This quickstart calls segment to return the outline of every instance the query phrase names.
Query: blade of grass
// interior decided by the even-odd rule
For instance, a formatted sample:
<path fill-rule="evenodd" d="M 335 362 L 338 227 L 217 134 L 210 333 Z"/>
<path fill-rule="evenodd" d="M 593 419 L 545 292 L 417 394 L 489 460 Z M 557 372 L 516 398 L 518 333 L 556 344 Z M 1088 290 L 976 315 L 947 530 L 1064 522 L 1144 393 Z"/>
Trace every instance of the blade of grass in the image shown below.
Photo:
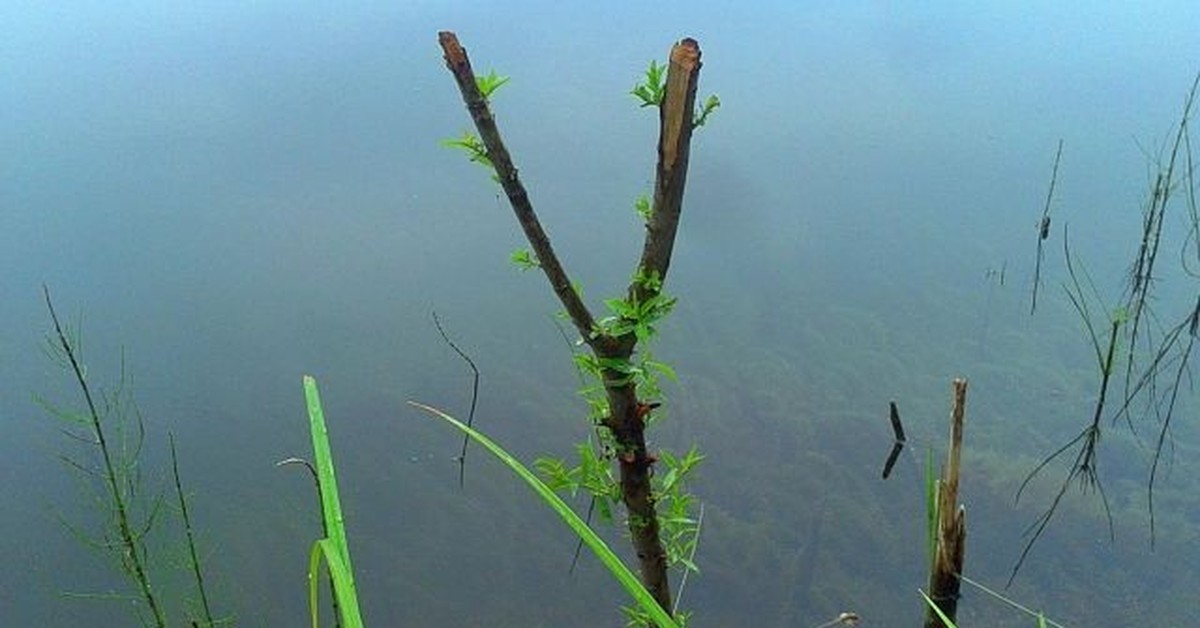
<path fill-rule="evenodd" d="M 926 537 L 928 558 L 932 566 L 934 560 L 937 544 L 937 528 L 939 516 L 938 491 L 939 481 L 934 466 L 932 446 L 928 448 L 926 456 L 926 462 L 924 476 L 926 514 Z"/>
<path fill-rule="evenodd" d="M 317 596 L 320 562 L 324 557 L 336 595 L 343 601 L 337 605 L 342 614 L 341 619 L 343 625 L 353 628 L 362 628 L 363 624 L 355 601 L 352 596 L 348 599 L 342 592 L 349 591 L 353 592 L 355 586 L 352 572 L 350 572 L 339 554 L 336 544 L 328 537 L 314 542 L 311 550 L 308 575 L 309 583 L 309 605 L 312 627 L 317 628 L 319 623 Z"/>
<path fill-rule="evenodd" d="M 410 400 L 409 404 L 449 423 L 463 432 L 495 456 L 528 484 L 549 507 L 555 511 L 588 546 L 641 607 L 661 628 L 679 628 L 677 624 L 622 561 L 588 525 L 561 499 L 532 472 L 504 449 L 486 436 L 436 408 Z"/>
<path fill-rule="evenodd" d="M 362 622 L 358 606 L 356 590 L 336 481 L 329 439 L 315 378 L 305 375 L 303 381 L 313 443 L 314 457 L 322 505 L 322 515 L 327 537 L 315 542 L 310 561 L 310 608 L 314 628 L 317 628 L 316 599 L 316 571 L 321 554 L 325 557 L 334 587 L 334 602 L 343 626 L 350 628 L 361 628 Z"/>
<path fill-rule="evenodd" d="M 926 602 L 948 628 L 956 628 L 956 626 L 941 610 L 937 605 L 923 590 L 918 590 Z"/>

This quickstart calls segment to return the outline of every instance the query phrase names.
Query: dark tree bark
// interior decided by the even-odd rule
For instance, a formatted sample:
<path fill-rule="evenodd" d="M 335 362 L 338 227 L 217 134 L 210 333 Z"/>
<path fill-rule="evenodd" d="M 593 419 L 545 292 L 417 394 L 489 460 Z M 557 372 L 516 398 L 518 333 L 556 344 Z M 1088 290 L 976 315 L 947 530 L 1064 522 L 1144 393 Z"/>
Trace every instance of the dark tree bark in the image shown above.
<path fill-rule="evenodd" d="M 502 140 L 486 99 L 479 90 L 466 53 L 453 32 L 440 32 L 439 39 L 448 68 L 454 76 L 503 189 L 548 281 L 580 335 L 598 358 L 629 360 L 636 350 L 637 338 L 632 334 L 614 336 L 597 329 L 595 319 L 572 286 L 572 282 L 556 256 Z M 665 282 L 679 221 L 687 175 L 697 86 L 701 63 L 698 42 L 685 38 L 671 49 L 665 93 L 660 109 L 660 132 L 653 204 L 638 269 L 643 276 L 656 275 Z M 604 424 L 617 443 L 622 498 L 628 514 L 628 525 L 639 562 L 642 582 L 668 614 L 672 606 L 666 552 L 659 536 L 659 526 L 650 479 L 654 459 L 646 450 L 644 415 L 634 387 L 626 375 L 606 368 L 602 373 L 610 410 Z M 633 281 L 627 290 L 631 301 L 641 303 L 657 295 L 662 286 Z"/>

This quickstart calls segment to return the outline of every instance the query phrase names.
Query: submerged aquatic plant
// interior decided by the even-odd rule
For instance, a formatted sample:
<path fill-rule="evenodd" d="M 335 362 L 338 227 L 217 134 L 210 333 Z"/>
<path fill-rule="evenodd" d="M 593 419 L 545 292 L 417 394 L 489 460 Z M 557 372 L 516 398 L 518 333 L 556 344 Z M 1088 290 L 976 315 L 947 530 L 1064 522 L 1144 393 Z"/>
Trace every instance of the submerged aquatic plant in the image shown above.
<path fill-rule="evenodd" d="M 1108 521 L 1110 537 L 1114 536 L 1112 514 L 1097 470 L 1105 415 L 1114 423 L 1123 419 L 1132 432 L 1137 433 L 1133 420 L 1136 406 L 1144 407 L 1144 415 L 1159 423 L 1147 484 L 1147 505 L 1152 545 L 1155 537 L 1154 491 L 1163 451 L 1178 405 L 1181 388 L 1190 382 L 1190 364 L 1200 326 L 1200 292 L 1174 324 L 1166 327 L 1160 321 L 1169 320 L 1152 309 L 1156 298 L 1160 248 L 1163 242 L 1167 211 L 1180 196 L 1186 206 L 1188 229 L 1181 252 L 1182 271 L 1191 279 L 1200 276 L 1190 259 L 1200 260 L 1200 212 L 1196 200 L 1195 168 L 1188 127 L 1200 88 L 1200 72 L 1192 82 L 1165 158 L 1159 160 L 1144 207 L 1137 251 L 1130 264 L 1118 305 L 1110 308 L 1105 323 L 1098 323 L 1088 302 L 1104 302 L 1084 269 L 1076 269 L 1064 226 L 1064 253 L 1069 280 L 1065 288 L 1068 299 L 1084 324 L 1098 367 L 1096 400 L 1088 421 L 1075 437 L 1048 455 L 1029 473 L 1017 493 L 1018 501 L 1029 481 L 1060 456 L 1075 450 L 1074 460 L 1048 508 L 1029 526 L 1027 541 L 1011 573 L 1010 584 L 1046 528 L 1070 485 L 1077 479 L 1084 490 L 1095 490 L 1100 496 Z M 1043 234 L 1049 226 L 1049 195 L 1043 215 Z M 1114 377 L 1122 359 L 1124 378 Z M 1123 386 L 1119 390 L 1112 384 L 1123 379 Z M 1051 190 L 1057 175 L 1057 159 Z M 1089 290 L 1084 292 L 1081 275 Z"/>
<path fill-rule="evenodd" d="M 85 407 L 83 413 L 56 408 L 43 400 L 42 404 L 51 414 L 65 422 L 74 438 L 93 445 L 100 458 L 100 468 L 63 456 L 65 461 L 88 478 L 96 479 L 103 485 L 101 501 L 110 509 L 102 537 L 91 543 L 110 554 L 137 589 L 137 598 L 145 603 L 150 622 L 161 628 L 168 624 L 161 600 L 152 583 L 144 538 L 156 521 L 162 501 L 160 496 L 152 500 L 145 515 L 139 515 L 139 474 L 137 465 L 145 434 L 144 425 L 129 393 L 122 367 L 122 377 L 115 391 L 109 394 L 93 390 L 80 355 L 78 330 L 70 331 L 60 321 L 47 287 L 43 286 L 44 299 L 53 324 L 54 332 L 47 345 L 47 354 L 70 373 L 84 399 Z M 136 432 L 133 436 L 126 431 L 131 420 Z"/>

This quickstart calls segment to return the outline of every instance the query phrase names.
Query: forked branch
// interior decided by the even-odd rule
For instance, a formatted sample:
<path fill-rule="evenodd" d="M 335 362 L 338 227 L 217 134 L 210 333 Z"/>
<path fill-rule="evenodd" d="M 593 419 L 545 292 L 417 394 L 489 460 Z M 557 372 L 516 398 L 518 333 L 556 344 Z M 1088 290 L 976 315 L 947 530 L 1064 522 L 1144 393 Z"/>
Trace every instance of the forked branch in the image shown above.
<path fill-rule="evenodd" d="M 463 100 L 487 150 L 487 155 L 495 169 L 498 180 L 508 198 L 513 211 L 556 295 L 562 303 L 573 323 L 585 340 L 589 340 L 595 325 L 594 317 L 583 302 L 557 257 L 548 237 L 537 216 L 516 168 L 502 139 L 486 98 L 480 90 L 466 52 L 453 32 L 445 31 L 439 33 L 439 39 L 447 66 L 458 84 Z"/>
<path fill-rule="evenodd" d="M 531 203 L 509 153 L 502 140 L 484 92 L 480 88 L 465 51 L 453 32 L 440 32 L 439 39 L 447 66 L 453 75 L 478 132 L 486 154 L 541 267 L 577 331 L 596 356 L 607 399 L 607 416 L 601 422 L 611 432 L 618 454 L 621 497 L 628 512 L 628 524 L 644 584 L 664 611 L 672 608 L 667 575 L 667 557 L 659 532 L 659 523 L 651 481 L 651 468 L 657 458 L 647 452 L 645 435 L 646 413 L 655 406 L 639 401 L 637 386 L 628 375 L 628 366 L 640 337 L 626 326 L 601 327 L 589 311 L 557 257 Z M 693 117 L 701 54 L 696 40 L 682 39 L 671 51 L 663 97 L 659 105 L 660 129 L 654 198 L 647 224 L 643 251 L 628 291 L 628 304 L 647 304 L 659 297 L 669 265 L 682 207 L 692 132 L 696 122 Z"/>

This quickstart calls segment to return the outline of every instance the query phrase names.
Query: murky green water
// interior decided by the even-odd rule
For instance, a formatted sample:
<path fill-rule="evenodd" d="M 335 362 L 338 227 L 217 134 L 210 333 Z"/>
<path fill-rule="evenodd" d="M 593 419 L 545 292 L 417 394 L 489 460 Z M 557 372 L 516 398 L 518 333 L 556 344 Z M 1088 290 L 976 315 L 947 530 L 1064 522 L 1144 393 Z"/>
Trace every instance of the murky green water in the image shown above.
<path fill-rule="evenodd" d="M 1148 161 L 1163 143 L 1197 67 L 1194 6 L 1134 15 L 902 9 L 880 5 L 832 9 L 699 7 L 678 25 L 664 9 L 559 8 L 533 3 L 513 8 L 167 9 L 149 7 L 53 14 L 35 7 L 6 7 L 4 67 L 0 213 L 0 419 L 3 423 L 0 546 L 11 568 L 0 572 L 0 617 L 5 625 L 127 625 L 126 602 L 68 599 L 61 592 L 121 592 L 122 582 L 56 522 L 95 517 L 68 470 L 55 461 L 64 439 L 29 399 L 35 393 L 70 399 L 62 377 L 37 350 L 48 323 L 39 300 L 42 281 L 53 288 L 61 310 L 82 315 L 86 352 L 97 383 L 116 377 L 122 347 L 148 427 L 147 484 L 158 488 L 168 429 L 176 433 L 219 609 L 250 627 L 304 622 L 307 545 L 319 530 L 307 477 L 273 463 L 309 450 L 299 376 L 317 375 L 326 404 L 365 616 L 372 625 L 615 625 L 624 595 L 591 560 L 569 577 L 572 536 L 497 464 L 474 452 L 465 490 L 457 489 L 457 436 L 404 406 L 412 398 L 465 412 L 470 378 L 430 324 L 434 308 L 483 372 L 478 424 L 523 458 L 568 450 L 587 433 L 567 350 L 551 316 L 558 309 L 540 276 L 507 265 L 521 234 L 483 171 L 437 143 L 469 125 L 436 45 L 437 28 L 456 28 L 478 67 L 514 77 L 495 100 L 500 122 L 554 243 L 593 303 L 622 289 L 641 239 L 631 201 L 651 184 L 655 119 L 625 96 L 640 70 L 682 33 L 697 36 L 705 53 L 701 92 L 719 92 L 725 105 L 695 139 L 686 208 L 668 289 L 681 298 L 655 352 L 681 374 L 655 445 L 682 450 L 697 442 L 708 455 L 695 488 L 707 507 L 697 575 L 683 595 L 699 626 L 811 626 L 851 609 L 875 626 L 913 625 L 924 580 L 919 458 L 944 440 L 951 377 L 971 378 L 962 496 L 968 510 L 967 570 L 972 578 L 1001 588 L 1022 547 L 1022 532 L 1052 497 L 1063 469 L 1053 470 L 1015 507 L 1012 498 L 1025 473 L 1084 426 L 1095 394 L 1095 370 L 1084 330 L 1062 295 L 1063 268 L 1057 240 L 1050 246 L 1039 315 L 1027 316 L 1035 237 L 1056 141 L 1066 140 L 1055 213 L 1107 295 L 1135 245 Z M 1197 585 L 1197 434 L 1188 399 L 1173 433 L 1174 455 L 1157 493 L 1159 536 L 1151 552 L 1143 506 L 1153 424 L 1107 430 L 1101 466 L 1118 536 L 1112 544 L 1096 496 L 1072 493 L 1008 595 L 1069 625 L 1191 624 Z M 887 401 L 899 401 L 914 445 L 891 480 L 878 479 L 890 442 Z M 964 625 L 1031 625 L 973 589 L 959 606 Z M 1173 274 L 1160 307 L 1168 313 L 1195 285 Z M 167 539 L 154 555 L 174 567 L 182 552 Z M 1004 286 L 986 273 L 1005 267 Z"/>

